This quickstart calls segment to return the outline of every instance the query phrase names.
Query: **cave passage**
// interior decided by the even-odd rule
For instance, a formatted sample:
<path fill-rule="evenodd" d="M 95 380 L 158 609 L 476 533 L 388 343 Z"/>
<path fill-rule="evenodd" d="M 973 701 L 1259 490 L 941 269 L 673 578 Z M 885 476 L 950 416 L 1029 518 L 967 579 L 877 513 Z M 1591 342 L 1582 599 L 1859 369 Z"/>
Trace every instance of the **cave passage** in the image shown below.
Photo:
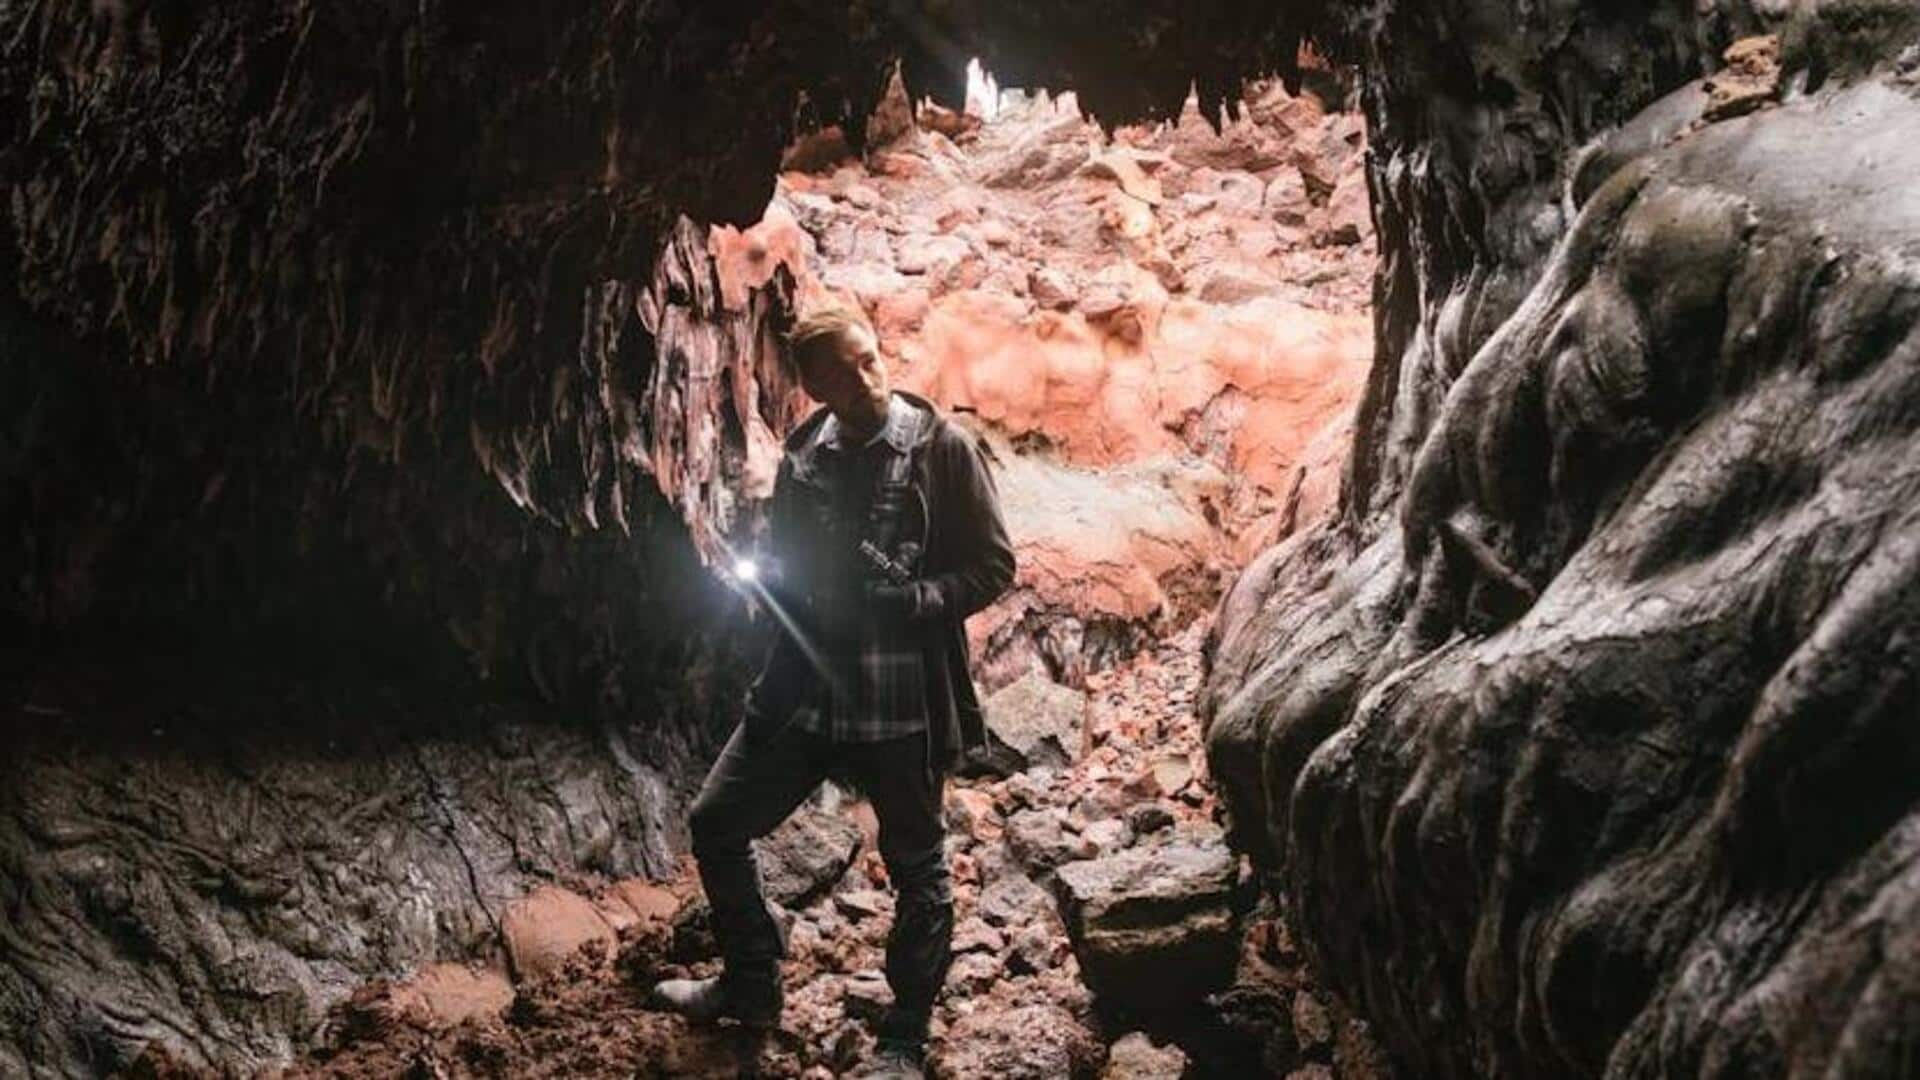
<path fill-rule="evenodd" d="M 1262 81 L 1211 124 L 1191 96 L 1176 120 L 1103 131 L 1068 94 L 998 88 L 975 61 L 963 109 L 910 101 L 897 77 L 866 122 L 861 152 L 833 125 L 787 147 L 767 210 L 748 227 L 681 225 L 644 311 L 674 378 L 716 385 L 716 424 L 687 446 L 686 475 L 718 475 L 732 499 L 689 524 L 704 561 L 759 600 L 749 633 L 789 633 L 792 625 L 753 578 L 761 521 L 785 428 L 815 407 L 796 387 L 778 330 L 809 310 L 852 310 L 872 328 L 895 389 L 922 396 L 969 431 L 989 459 L 1020 566 L 1013 589 L 970 622 L 975 673 L 1001 757 L 963 770 L 947 791 L 959 954 L 934 1022 L 930 1064 L 942 1075 L 1069 1075 L 1137 1057 L 1148 1075 L 1230 1075 L 1316 1065 L 1356 1077 L 1385 1071 L 1361 1024 L 1310 987 L 1271 905 L 1256 910 L 1208 783 L 1197 715 L 1202 643 L 1224 589 L 1251 555 L 1330 515 L 1371 346 L 1367 305 L 1375 255 L 1363 190 L 1364 124 L 1350 107 L 1349 79 L 1318 63 L 1314 87 L 1296 92 Z M 507 906 L 499 970 L 446 964 L 355 995 L 356 1036 L 337 1037 L 306 1068 L 375 1071 L 484 1053 L 497 1071 L 725 1073 L 751 1059 L 772 1072 L 854 1069 L 890 993 L 880 970 L 893 908 L 871 808 L 853 788 L 828 783 L 760 847 L 760 863 L 788 935 L 783 1032 L 764 1048 L 715 1041 L 644 1005 L 637 986 L 716 971 L 698 880 L 690 874 L 545 888 Z M 1130 946 L 1114 935 L 1144 917 L 1166 940 Z M 539 1038 L 512 1017 L 537 1000 Z M 1278 1032 L 1262 1012 L 1310 1018 Z"/>
<path fill-rule="evenodd" d="M 587 2 L 560 16 L 523 3 L 0 4 L 0 1076 L 838 1075 L 860 1068 L 888 1005 L 883 944 L 895 910 L 872 809 L 853 788 L 828 784 L 758 847 L 787 950 L 782 1029 L 757 1039 L 647 1007 L 653 980 L 715 971 L 717 942 L 688 857 L 688 810 L 779 627 L 744 604 L 726 569 L 760 543 L 784 439 L 812 411 L 781 342 L 796 317 L 831 304 L 867 323 L 897 386 L 947 415 L 987 461 L 1017 549 L 1013 585 L 964 627 L 994 744 L 949 781 L 942 810 L 959 920 L 926 1064 L 938 1077 L 1920 1077 L 1920 78 L 1920 8 L 1906 0 L 1363 3 L 1118 0 L 803 5 Z"/>

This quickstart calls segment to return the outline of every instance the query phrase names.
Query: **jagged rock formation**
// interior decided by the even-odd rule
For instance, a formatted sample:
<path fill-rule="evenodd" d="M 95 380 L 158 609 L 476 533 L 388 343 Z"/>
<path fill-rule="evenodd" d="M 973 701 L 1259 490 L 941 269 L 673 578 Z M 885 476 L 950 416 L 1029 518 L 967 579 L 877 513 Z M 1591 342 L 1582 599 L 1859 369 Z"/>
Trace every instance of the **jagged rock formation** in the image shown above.
<path fill-rule="evenodd" d="M 888 140 L 856 158 L 840 140 L 816 135 L 791 151 L 765 218 L 744 233 L 719 226 L 712 239 L 731 293 L 771 279 L 776 265 L 792 272 L 797 296 L 865 309 L 899 385 L 927 396 L 974 428 L 990 449 L 1020 568 L 1012 591 L 970 624 L 979 679 L 993 689 L 1036 667 L 1072 686 L 1213 608 L 1226 581 L 1255 551 L 1331 510 L 1372 343 L 1365 307 L 1375 262 L 1365 199 L 1364 124 L 1339 102 L 1263 79 L 1248 85 L 1237 116 L 1212 128 L 1191 96 L 1175 121 L 1116 127 L 1109 138 L 1080 114 L 1073 94 L 1007 92 L 991 120 L 922 108 L 925 129 L 890 120 Z M 880 113 L 901 119 L 911 112 L 897 80 Z"/>
<path fill-rule="evenodd" d="M 1920 23 L 1907 4 L 1812 3 L 1762 19 L 1738 5 L 1550 6 L 1525 16 L 1459 3 L 1388 11 L 1366 76 L 1382 254 L 1378 361 L 1359 425 L 1342 524 L 1283 544 L 1252 566 L 1226 604 L 1210 692 L 1210 755 L 1245 841 L 1284 882 L 1309 949 L 1414 1075 L 1909 1075 L 1920 1029 L 1920 755 L 1915 617 L 1920 611 L 1919 203 Z M 1698 81 L 1736 35 L 1784 34 L 1771 74 L 1768 42 L 1743 42 L 1737 70 Z"/>

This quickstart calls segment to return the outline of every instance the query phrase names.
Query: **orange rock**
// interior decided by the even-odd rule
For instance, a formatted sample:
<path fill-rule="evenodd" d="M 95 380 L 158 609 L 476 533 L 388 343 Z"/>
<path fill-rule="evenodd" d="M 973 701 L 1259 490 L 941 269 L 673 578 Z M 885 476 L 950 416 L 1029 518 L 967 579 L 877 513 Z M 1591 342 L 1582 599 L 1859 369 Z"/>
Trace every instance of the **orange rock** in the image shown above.
<path fill-rule="evenodd" d="M 615 942 L 614 930 L 590 901 L 574 892 L 554 886 L 545 886 L 509 905 L 502 922 L 502 928 L 515 973 L 523 980 L 537 980 L 557 971 L 571 955 L 589 942 L 600 942 L 610 955 Z"/>
<path fill-rule="evenodd" d="M 670 920 L 680 907 L 682 899 L 666 888 L 642 879 L 621 879 L 607 888 L 598 899 L 598 910 L 614 931 L 618 932 L 631 926 Z"/>
<path fill-rule="evenodd" d="M 402 990 L 411 1003 L 417 1003 L 418 1015 L 423 1021 L 417 1025 L 431 1029 L 442 1029 L 456 1026 L 469 1020 L 479 1020 L 497 1016 L 513 1002 L 514 992 L 504 973 L 488 968 L 478 968 L 456 963 L 438 963 L 402 983 Z"/>
<path fill-rule="evenodd" d="M 743 310 L 751 290 L 764 286 L 772 277 L 777 267 L 784 265 L 796 276 L 804 273 L 806 256 L 813 246 L 813 240 L 782 206 L 775 204 L 770 206 L 761 221 L 743 231 L 730 226 L 715 226 L 709 231 L 708 248 L 715 261 L 723 303 L 731 310 Z"/>

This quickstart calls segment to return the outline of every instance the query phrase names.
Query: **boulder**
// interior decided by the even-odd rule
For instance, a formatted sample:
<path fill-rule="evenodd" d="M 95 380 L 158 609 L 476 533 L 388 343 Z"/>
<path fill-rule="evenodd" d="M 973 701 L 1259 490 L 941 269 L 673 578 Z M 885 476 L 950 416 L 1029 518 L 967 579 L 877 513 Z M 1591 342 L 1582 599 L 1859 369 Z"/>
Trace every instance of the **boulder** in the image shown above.
<path fill-rule="evenodd" d="M 1102 999 L 1121 1006 L 1155 1010 L 1179 1007 L 1225 985 L 1232 975 L 1238 948 L 1237 919 L 1231 902 L 1237 875 L 1237 859 L 1216 830 L 1164 837 L 1094 859 L 1064 864 L 1055 871 L 1055 892 L 1088 986 Z"/>
<path fill-rule="evenodd" d="M 842 877 L 858 853 L 863 839 L 858 825 L 845 817 L 829 814 L 807 803 L 755 846 L 766 898 L 788 908 L 800 907 L 831 889 Z"/>
<path fill-rule="evenodd" d="M 1066 765 L 1077 759 L 1083 746 L 1083 726 L 1089 702 L 1083 693 L 1055 683 L 1039 672 L 1033 672 L 989 697 L 984 704 L 987 725 L 996 737 L 1020 754 L 1028 767 L 1039 764 Z"/>
<path fill-rule="evenodd" d="M 514 972 L 520 980 L 537 980 L 557 972 L 571 955 L 590 942 L 599 944 L 610 958 L 615 941 L 615 932 L 591 901 L 574 892 L 554 886 L 544 886 L 508 906 L 500 925 Z"/>

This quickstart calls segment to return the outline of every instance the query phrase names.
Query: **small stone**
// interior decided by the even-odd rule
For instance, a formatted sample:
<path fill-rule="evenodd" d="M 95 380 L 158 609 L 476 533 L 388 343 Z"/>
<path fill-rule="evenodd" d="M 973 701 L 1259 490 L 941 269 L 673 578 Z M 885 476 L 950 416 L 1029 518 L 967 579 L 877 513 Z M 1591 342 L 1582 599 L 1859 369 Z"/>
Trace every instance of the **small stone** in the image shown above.
<path fill-rule="evenodd" d="M 873 1021 L 878 1020 L 892 1003 L 893 995 L 880 971 L 867 970 L 855 973 L 847 979 L 843 987 L 842 1006 L 846 1016 L 850 1019 Z"/>
<path fill-rule="evenodd" d="M 1094 849 L 1094 853 L 1110 852 L 1127 846 L 1133 839 L 1133 832 L 1130 826 L 1123 820 L 1108 818 L 1092 822 L 1082 831 L 1082 838 Z"/>
<path fill-rule="evenodd" d="M 952 951 L 956 954 L 974 951 L 997 953 L 1005 948 L 1006 940 L 1003 934 L 978 916 L 970 916 L 956 927 L 952 941 Z"/>
<path fill-rule="evenodd" d="M 1035 922 L 1015 929 L 1011 936 L 1006 964 L 1009 973 L 1019 975 L 1051 970 L 1070 954 L 1070 946 L 1063 934 L 1053 925 Z"/>
<path fill-rule="evenodd" d="M 1128 809 L 1126 816 L 1126 821 L 1135 836 L 1143 836 L 1171 826 L 1176 822 L 1173 813 L 1163 804 L 1156 802 L 1142 802 Z"/>
<path fill-rule="evenodd" d="M 948 794 L 944 814 L 948 827 L 960 831 L 977 840 L 987 841 L 999 838 L 1002 831 L 999 812 L 995 805 L 991 794 L 978 788 L 955 786 Z"/>
<path fill-rule="evenodd" d="M 834 898 L 835 906 L 840 912 L 857 921 L 879 915 L 890 911 L 892 907 L 891 899 L 887 894 L 871 889 L 855 889 L 837 894 Z"/>
<path fill-rule="evenodd" d="M 982 891 L 977 906 L 977 914 L 988 923 L 1000 927 L 1011 927 L 1027 924 L 1052 913 L 1052 902 L 1046 892 L 1021 873 L 1014 872 L 1001 877 Z"/>
<path fill-rule="evenodd" d="M 1157 759 L 1151 767 L 1152 776 L 1160 790 L 1170 794 L 1178 792 L 1187 785 L 1194 775 L 1194 769 L 1190 760 L 1184 754 Z"/>
<path fill-rule="evenodd" d="M 957 1018 L 946 1037 L 930 1056 L 928 1073 L 952 1080 L 1006 1080 L 1013 1077 L 1064 1077 L 1096 1075 L 1103 1047 L 1094 1035 L 1069 1011 L 1055 1004 L 1037 1003 L 1010 1009 L 987 1007 Z"/>
<path fill-rule="evenodd" d="M 1078 298 L 1078 290 L 1063 272 L 1052 268 L 1040 268 L 1029 273 L 1027 280 L 1028 293 L 1035 303 L 1042 307 L 1057 310 L 1068 310 L 1074 307 Z"/>
<path fill-rule="evenodd" d="M 981 952 L 969 952 L 956 956 L 950 969 L 946 983 L 947 989 L 964 994 L 974 994 L 985 990 L 998 983 L 1003 974 L 1002 962 L 994 955 Z"/>
<path fill-rule="evenodd" d="M 1184 1075 L 1188 1065 L 1188 1058 L 1176 1045 L 1156 1046 L 1146 1034 L 1132 1031 L 1110 1046 L 1107 1064 L 1101 1075 L 1102 1080 L 1178 1080 Z"/>
<path fill-rule="evenodd" d="M 1097 852 L 1097 846 L 1084 838 L 1067 832 L 1067 811 L 1057 807 L 1022 810 L 1007 819 L 1006 835 L 1008 849 L 1030 876 L 1043 877 L 1061 864 L 1079 859 L 1089 858 Z"/>

